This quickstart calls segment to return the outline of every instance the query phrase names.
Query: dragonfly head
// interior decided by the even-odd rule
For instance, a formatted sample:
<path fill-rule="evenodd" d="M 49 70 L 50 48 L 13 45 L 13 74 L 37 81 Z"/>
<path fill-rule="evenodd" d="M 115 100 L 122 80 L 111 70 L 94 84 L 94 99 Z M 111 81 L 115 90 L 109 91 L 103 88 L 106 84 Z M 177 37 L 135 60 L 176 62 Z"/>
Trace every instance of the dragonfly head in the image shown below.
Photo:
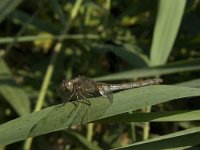
<path fill-rule="evenodd" d="M 72 92 L 74 88 L 73 83 L 73 81 L 69 80 L 63 80 L 60 84 L 57 90 L 57 91 L 59 95 L 63 95 L 65 93 L 66 94 L 68 92 Z"/>
<path fill-rule="evenodd" d="M 73 91 L 74 88 L 72 80 L 63 80 L 65 81 L 61 81 L 63 82 L 61 83 L 63 87 L 63 89 L 70 91 Z"/>
<path fill-rule="evenodd" d="M 62 99 L 65 100 L 67 100 L 73 92 L 74 88 L 74 84 L 72 80 L 63 80 L 59 85 L 57 89 L 58 96 Z"/>

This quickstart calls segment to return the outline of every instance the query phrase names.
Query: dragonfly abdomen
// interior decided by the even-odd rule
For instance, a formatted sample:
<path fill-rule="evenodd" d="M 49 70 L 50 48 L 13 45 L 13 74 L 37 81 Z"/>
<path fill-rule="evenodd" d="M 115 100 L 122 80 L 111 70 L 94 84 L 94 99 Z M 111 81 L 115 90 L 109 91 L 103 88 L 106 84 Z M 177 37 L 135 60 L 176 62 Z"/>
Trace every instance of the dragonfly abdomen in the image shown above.
<path fill-rule="evenodd" d="M 162 79 L 150 79 L 146 80 L 140 81 L 128 83 L 119 84 L 115 84 L 109 85 L 109 86 L 112 91 L 123 90 L 128 89 L 141 87 L 150 85 L 154 85 L 158 84 L 162 82 Z"/>

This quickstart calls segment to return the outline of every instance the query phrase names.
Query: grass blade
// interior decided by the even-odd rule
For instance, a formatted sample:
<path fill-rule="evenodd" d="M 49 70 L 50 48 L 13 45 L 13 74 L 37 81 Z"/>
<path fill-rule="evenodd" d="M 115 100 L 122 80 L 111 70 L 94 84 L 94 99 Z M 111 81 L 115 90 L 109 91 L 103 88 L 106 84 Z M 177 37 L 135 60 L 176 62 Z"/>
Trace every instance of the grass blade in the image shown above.
<path fill-rule="evenodd" d="M 131 65 L 137 67 L 143 67 L 148 66 L 149 62 L 148 58 L 141 52 L 139 47 L 137 45 L 129 44 L 123 44 L 123 46 L 114 45 L 110 44 L 94 44 L 93 42 L 92 46 L 95 51 L 103 52 L 108 51 L 112 52 L 122 59 L 127 62 Z"/>
<path fill-rule="evenodd" d="M 181 131 L 166 135 L 151 139 L 141 142 L 136 143 L 131 145 L 120 148 L 116 148 L 115 150 L 121 150 L 123 149 L 130 150 L 128 149 L 133 150 L 148 150 L 163 149 L 174 148 L 186 146 L 191 146 L 199 144 L 200 134 L 200 127 L 196 127 L 196 128 L 189 129 Z"/>
<path fill-rule="evenodd" d="M 1 0 L 0 3 L 0 23 L 13 11 L 14 11 L 17 6 L 21 4 L 20 3 L 24 2 L 22 1 L 24 0 L 14 0 L 16 1 L 8 0 Z"/>
<path fill-rule="evenodd" d="M 172 122 L 179 121 L 196 121 L 200 120 L 200 110 L 187 110 L 183 111 L 170 111 L 160 112 L 142 113 L 137 113 L 129 114 L 127 113 L 118 115 L 111 117 L 106 118 L 98 121 L 99 122 L 117 122 L 115 123 L 124 122 L 169 122 L 174 121 Z"/>
<path fill-rule="evenodd" d="M 135 110 L 151 105 L 153 105 L 180 98 L 195 96 L 200 96 L 200 89 L 196 88 L 181 87 L 175 86 L 159 85 L 157 86 L 151 86 L 134 89 L 123 91 L 115 94 L 113 103 L 111 106 L 108 100 L 104 97 L 100 97 L 94 98 L 89 99 L 92 104 L 90 107 L 81 102 L 77 107 L 73 103 L 68 103 L 59 109 L 57 110 L 58 106 L 52 106 L 37 112 L 35 112 L 8 122 L 0 126 L 0 144 L 3 145 L 9 144 L 18 141 L 26 139 L 28 137 L 32 137 L 55 131 L 67 128 L 71 126 L 89 122 L 101 119 L 131 111 Z"/>
<path fill-rule="evenodd" d="M 71 140 L 76 141 L 76 143 L 80 145 L 80 147 L 83 147 L 88 150 L 101 150 L 101 148 L 100 148 L 87 140 L 85 137 L 73 131 L 68 130 L 68 131 L 65 132 L 68 138 L 69 137 Z"/>
<path fill-rule="evenodd" d="M 11 73 L 9 69 L 5 63 L 3 59 L 0 59 L 0 84 L 0 92 L 2 95 L 7 101 L 15 110 L 20 116 L 30 113 L 30 100 L 28 96 L 23 89 L 18 86 L 13 79 Z"/>
<path fill-rule="evenodd" d="M 164 64 L 167 62 L 169 55 L 172 49 L 173 45 L 175 41 L 176 36 L 178 32 L 181 20 L 183 15 L 186 2 L 186 0 L 160 0 L 159 9 L 155 27 L 154 31 L 152 47 L 151 48 L 151 54 L 150 58 L 151 62 L 151 66 L 163 65 Z"/>
<path fill-rule="evenodd" d="M 158 76 L 163 75 L 176 73 L 181 72 L 191 71 L 200 70 L 200 59 L 195 59 L 197 60 L 186 61 L 182 61 L 173 63 L 163 66 L 149 68 L 135 69 L 118 73 L 111 74 L 109 75 L 103 76 L 96 78 L 95 77 L 96 81 L 101 81 L 118 80 L 133 79 L 137 79 L 143 77 L 143 78 L 146 77 Z"/>

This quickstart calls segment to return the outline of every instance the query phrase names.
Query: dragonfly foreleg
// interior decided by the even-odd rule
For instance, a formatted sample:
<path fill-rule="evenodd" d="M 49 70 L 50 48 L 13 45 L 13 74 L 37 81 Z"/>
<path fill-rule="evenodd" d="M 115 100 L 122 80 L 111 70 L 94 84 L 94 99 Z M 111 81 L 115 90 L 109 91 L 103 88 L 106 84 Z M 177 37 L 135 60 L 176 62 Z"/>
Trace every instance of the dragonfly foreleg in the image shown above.
<path fill-rule="evenodd" d="M 63 106 L 68 102 L 70 102 L 70 101 L 74 95 L 75 93 L 75 89 L 73 92 L 67 100 L 65 99 L 64 103 L 61 104 L 57 107 L 59 108 Z M 75 106 L 77 105 L 73 103 Z"/>
<path fill-rule="evenodd" d="M 85 94 L 83 94 L 79 91 L 77 89 L 76 95 L 77 99 L 83 99 L 85 101 L 81 101 L 84 103 L 90 106 L 91 106 L 91 102 L 88 100 L 86 96 L 83 95 Z M 90 94 L 88 93 L 87 93 L 88 95 Z"/>
<path fill-rule="evenodd" d="M 82 94 L 80 92 L 80 96 L 84 99 L 82 100 L 85 100 L 85 104 L 89 105 L 90 106 L 91 106 L 91 102 Z"/>

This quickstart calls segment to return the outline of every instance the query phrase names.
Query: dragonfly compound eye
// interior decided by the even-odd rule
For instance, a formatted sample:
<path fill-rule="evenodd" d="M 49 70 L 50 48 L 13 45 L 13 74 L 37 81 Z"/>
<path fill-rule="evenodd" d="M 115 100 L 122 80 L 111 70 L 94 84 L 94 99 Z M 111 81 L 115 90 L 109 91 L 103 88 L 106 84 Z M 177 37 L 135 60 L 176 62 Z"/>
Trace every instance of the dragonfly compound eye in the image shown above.
<path fill-rule="evenodd" d="M 67 81 L 66 83 L 65 81 L 65 86 L 67 90 L 72 91 L 74 87 L 73 86 L 73 82 L 71 81 Z"/>

